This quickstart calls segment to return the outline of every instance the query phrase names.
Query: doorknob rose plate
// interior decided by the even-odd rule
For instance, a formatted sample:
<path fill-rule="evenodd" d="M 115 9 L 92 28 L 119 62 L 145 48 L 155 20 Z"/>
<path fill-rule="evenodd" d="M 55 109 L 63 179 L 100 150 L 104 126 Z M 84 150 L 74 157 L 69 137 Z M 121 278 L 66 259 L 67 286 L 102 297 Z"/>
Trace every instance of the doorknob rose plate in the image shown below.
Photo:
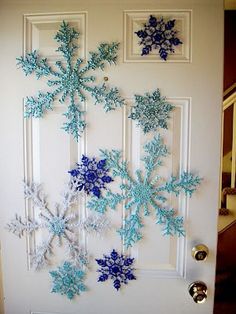
<path fill-rule="evenodd" d="M 191 283 L 188 288 L 189 293 L 192 298 L 193 298 L 194 302 L 200 304 L 205 302 L 207 298 L 207 287 L 205 283 L 201 281 L 196 281 L 192 283 Z"/>
<path fill-rule="evenodd" d="M 195 246 L 192 249 L 192 257 L 197 261 L 205 261 L 207 258 L 209 254 L 209 250 L 208 247 L 203 244 L 199 244 Z"/>

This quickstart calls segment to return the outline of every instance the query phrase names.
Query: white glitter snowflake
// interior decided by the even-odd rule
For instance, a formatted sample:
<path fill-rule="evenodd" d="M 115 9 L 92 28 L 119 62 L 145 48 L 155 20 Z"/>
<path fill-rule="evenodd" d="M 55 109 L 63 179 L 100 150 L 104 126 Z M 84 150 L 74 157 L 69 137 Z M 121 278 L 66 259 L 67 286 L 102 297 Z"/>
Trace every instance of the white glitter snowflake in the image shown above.
<path fill-rule="evenodd" d="M 106 232 L 110 227 L 109 221 L 102 214 L 101 216 L 90 214 L 85 220 L 79 221 L 77 216 L 71 207 L 76 202 L 78 193 L 76 182 L 68 182 L 68 184 L 62 195 L 62 202 L 59 204 L 55 204 L 55 210 L 51 211 L 48 207 L 45 195 L 42 193 L 40 185 L 33 183 L 29 185 L 24 183 L 24 194 L 26 199 L 31 200 L 36 209 L 39 211 L 38 219 L 29 219 L 23 220 L 20 216 L 16 215 L 7 226 L 7 229 L 16 235 L 20 237 L 26 234 L 31 234 L 41 229 L 46 229 L 48 234 L 47 239 L 37 246 L 35 251 L 32 255 L 31 261 L 33 267 L 37 270 L 41 269 L 49 263 L 49 259 L 52 254 L 52 245 L 55 241 L 58 246 L 62 246 L 64 241 L 68 260 L 78 267 L 87 266 L 89 262 L 89 258 L 87 253 L 83 247 L 79 243 L 77 236 L 78 230 L 84 230 L 88 233 L 92 233 L 96 235 L 100 235 Z"/>

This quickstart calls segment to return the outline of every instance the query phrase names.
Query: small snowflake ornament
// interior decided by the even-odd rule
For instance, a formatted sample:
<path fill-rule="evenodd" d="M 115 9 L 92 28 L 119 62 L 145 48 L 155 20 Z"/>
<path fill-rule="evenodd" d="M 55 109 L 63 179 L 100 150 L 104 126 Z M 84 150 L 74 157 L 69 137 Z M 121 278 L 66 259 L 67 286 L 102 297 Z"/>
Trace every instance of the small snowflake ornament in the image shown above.
<path fill-rule="evenodd" d="M 38 97 L 27 97 L 25 105 L 25 117 L 41 118 L 49 110 L 53 110 L 53 104 L 58 96 L 61 103 L 66 103 L 66 99 L 70 101 L 67 110 L 64 114 L 68 121 L 64 123 L 63 128 L 67 133 L 72 134 L 77 141 L 84 129 L 86 124 L 83 118 L 84 113 L 81 109 L 81 104 L 85 102 L 89 93 L 94 99 L 96 104 L 103 104 L 105 112 L 112 110 L 124 105 L 124 100 L 120 95 L 119 91 L 116 87 L 110 88 L 105 84 L 99 85 L 92 84 L 96 79 L 89 72 L 99 69 L 103 71 L 106 65 L 116 64 L 117 58 L 117 52 L 119 43 L 115 42 L 109 43 L 101 43 L 96 52 L 91 52 L 87 62 L 80 58 L 75 61 L 75 53 L 78 48 L 75 43 L 79 36 L 79 33 L 67 23 L 64 20 L 54 39 L 59 43 L 58 51 L 63 55 L 64 61 L 56 61 L 55 66 L 57 70 L 48 65 L 47 59 L 39 56 L 38 52 L 34 51 L 28 54 L 24 57 L 17 58 L 17 65 L 21 67 L 26 76 L 35 73 L 37 79 L 44 77 L 48 78 L 47 85 L 52 89 L 46 93 L 39 90 Z"/>
<path fill-rule="evenodd" d="M 54 293 L 58 293 L 62 295 L 65 295 L 70 300 L 74 298 L 74 296 L 79 295 L 83 292 L 88 290 L 84 283 L 85 273 L 84 271 L 74 266 L 69 262 L 64 262 L 63 265 L 58 267 L 57 270 L 50 271 L 49 273 L 52 279 L 53 286 L 51 292 Z"/>
<path fill-rule="evenodd" d="M 162 159 L 167 156 L 168 152 L 167 148 L 159 134 L 150 141 L 144 145 L 145 154 L 143 160 L 145 170 L 136 169 L 135 176 L 132 176 L 129 170 L 127 161 L 122 160 L 121 152 L 117 150 L 107 151 L 109 150 L 101 150 L 102 158 L 106 159 L 109 168 L 113 170 L 113 177 L 120 177 L 120 193 L 114 193 L 108 189 L 107 194 L 99 198 L 92 198 L 88 203 L 88 208 L 103 213 L 109 208 L 116 209 L 117 205 L 124 202 L 126 211 L 126 215 L 123 227 L 117 231 L 123 239 L 126 248 L 132 246 L 143 237 L 140 230 L 143 226 L 142 219 L 142 211 L 145 217 L 150 215 L 150 210 L 154 210 L 156 215 L 156 223 L 164 226 L 163 231 L 164 235 L 176 235 L 180 236 L 185 234 L 183 226 L 183 217 L 177 216 L 173 208 L 168 207 L 167 200 L 167 194 L 173 194 L 177 196 L 182 192 L 187 196 L 191 196 L 202 180 L 190 172 L 183 172 L 178 176 L 171 175 L 168 181 L 155 173 L 162 165 Z"/>
<path fill-rule="evenodd" d="M 96 259 L 97 264 L 101 267 L 97 270 L 100 274 L 99 279 L 98 277 L 98 282 L 103 282 L 109 279 L 113 280 L 113 284 L 114 288 L 118 291 L 120 288 L 122 283 L 123 284 L 128 284 L 129 279 L 130 280 L 136 280 L 136 278 L 133 273 L 134 268 L 132 268 L 133 262 L 134 262 L 134 258 L 127 257 L 122 254 L 120 255 L 113 249 L 110 255 L 103 255 L 104 259 Z"/>
<path fill-rule="evenodd" d="M 137 125 L 140 126 L 145 134 L 151 131 L 155 131 L 159 128 L 167 129 L 167 121 L 170 117 L 170 113 L 174 108 L 174 106 L 168 102 L 167 102 L 165 97 L 161 96 L 159 89 L 157 89 L 152 93 L 145 93 L 144 96 L 140 95 L 135 95 L 135 104 L 132 108 L 132 114 L 128 117 L 138 122 Z"/>
<path fill-rule="evenodd" d="M 153 49 L 157 49 L 159 54 L 162 59 L 166 61 L 169 53 L 175 53 L 174 47 L 182 44 L 181 40 L 176 36 L 178 32 L 174 29 L 175 25 L 175 20 L 169 20 L 165 21 L 163 17 L 159 18 L 159 19 L 154 16 L 150 15 L 148 22 L 144 24 L 144 28 L 134 33 L 141 39 L 139 43 L 142 47 L 143 45 L 141 56 L 148 55 Z"/>
<path fill-rule="evenodd" d="M 106 165 L 106 160 L 104 159 L 98 161 L 94 158 L 91 159 L 83 155 L 80 164 L 77 164 L 76 168 L 69 171 L 76 186 L 79 191 L 84 190 L 87 194 L 91 194 L 91 193 L 95 196 L 99 198 L 103 189 L 106 189 L 106 185 L 114 180 L 108 175 L 109 170 Z"/>
<path fill-rule="evenodd" d="M 31 254 L 31 262 L 33 267 L 38 270 L 48 265 L 53 251 L 53 243 L 61 247 L 64 242 L 68 260 L 77 267 L 87 267 L 89 263 L 89 258 L 87 253 L 84 248 L 80 245 L 77 239 L 78 231 L 82 230 L 90 234 L 94 234 L 101 237 L 110 227 L 110 221 L 103 215 L 97 215 L 91 214 L 83 220 L 79 221 L 77 215 L 73 212 L 72 205 L 77 201 L 77 187 L 73 182 L 69 182 L 62 195 L 62 202 L 55 205 L 55 211 L 50 210 L 46 201 L 46 196 L 42 193 L 41 186 L 35 183 L 29 184 L 25 184 L 25 198 L 32 201 L 32 202 L 39 214 L 37 219 L 32 220 L 28 219 L 23 220 L 20 216 L 16 215 L 7 226 L 8 231 L 9 231 L 20 237 L 26 234 L 31 234 L 39 230 L 45 230 L 47 234 L 47 238 L 41 244 L 36 247 L 35 253 Z"/>

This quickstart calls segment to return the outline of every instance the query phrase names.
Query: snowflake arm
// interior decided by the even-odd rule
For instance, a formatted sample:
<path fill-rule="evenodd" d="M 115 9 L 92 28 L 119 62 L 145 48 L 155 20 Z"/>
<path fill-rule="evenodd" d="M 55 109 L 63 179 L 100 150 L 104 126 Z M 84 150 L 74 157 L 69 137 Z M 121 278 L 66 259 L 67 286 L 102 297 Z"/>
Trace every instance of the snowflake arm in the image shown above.
<path fill-rule="evenodd" d="M 163 231 L 163 235 L 168 235 L 175 236 L 173 235 L 181 236 L 185 236 L 185 231 L 183 225 L 183 217 L 179 216 L 176 216 L 175 210 L 173 209 L 168 209 L 160 207 L 153 203 L 153 206 L 156 210 L 156 215 L 157 221 L 156 219 L 156 224 L 162 225 L 164 226 Z"/>
<path fill-rule="evenodd" d="M 108 208 L 115 209 L 116 209 L 117 205 L 122 202 L 125 198 L 124 196 L 117 193 L 113 193 L 110 191 L 108 191 L 106 195 L 100 198 L 91 197 L 93 198 L 88 202 L 87 207 L 92 210 L 96 211 L 103 214 L 104 213 L 106 212 Z"/>
<path fill-rule="evenodd" d="M 194 192 L 197 188 L 201 182 L 203 180 L 198 176 L 196 176 L 191 173 L 185 172 L 183 172 L 178 179 L 177 177 L 172 175 L 169 181 L 167 182 L 162 186 L 157 189 L 157 191 L 166 191 L 169 193 L 173 193 L 177 196 L 182 192 L 184 192 L 186 196 L 190 196 L 191 197 Z"/>
<path fill-rule="evenodd" d="M 109 150 L 100 150 L 101 154 L 101 157 L 106 159 L 107 163 L 107 166 L 111 169 L 112 169 L 114 177 L 119 176 L 123 179 L 127 179 L 129 181 L 133 180 L 130 178 L 128 170 L 128 165 L 127 161 L 121 161 L 121 151 L 117 150 L 107 151 Z"/>
<path fill-rule="evenodd" d="M 36 74 L 36 78 L 39 79 L 44 76 L 47 76 L 51 74 L 51 68 L 47 63 L 47 59 L 45 58 L 40 58 L 40 57 L 35 49 L 32 53 L 30 53 L 26 54 L 25 58 L 23 57 L 16 58 L 18 67 L 22 68 L 22 69 L 26 76 L 34 73 Z"/>
<path fill-rule="evenodd" d="M 133 213 L 126 219 L 124 223 L 124 227 L 123 227 L 117 231 L 123 239 L 124 240 L 124 244 L 126 248 L 132 247 L 136 242 L 142 239 L 142 236 L 139 230 L 144 226 L 141 222 L 141 220 L 138 214 L 137 213 Z"/>
<path fill-rule="evenodd" d="M 74 44 L 74 40 L 78 39 L 79 35 L 79 31 L 78 33 L 74 28 L 70 28 L 68 23 L 67 23 L 64 21 L 63 21 L 60 27 L 60 29 L 57 33 L 55 37 L 55 39 L 60 45 L 57 51 L 61 52 L 66 60 L 68 61 L 68 65 L 69 65 L 74 54 L 78 47 Z"/>
<path fill-rule="evenodd" d="M 83 119 L 84 112 L 80 110 L 80 108 L 79 104 L 70 104 L 68 107 L 67 111 L 64 113 L 63 114 L 67 119 L 68 121 L 64 123 L 63 124 L 62 129 L 66 131 L 67 133 L 72 135 L 75 140 L 76 138 L 76 140 L 80 137 L 84 130 L 86 126 L 86 122 Z"/>
<path fill-rule="evenodd" d="M 21 217 L 16 214 L 14 219 L 11 220 L 9 224 L 7 224 L 6 229 L 14 234 L 20 238 L 25 234 L 30 234 L 37 230 L 39 228 L 39 224 L 35 221 L 25 220 L 24 222 Z"/>
<path fill-rule="evenodd" d="M 107 232 L 111 228 L 111 224 L 109 220 L 107 219 L 105 215 L 100 215 L 90 214 L 87 218 L 79 223 L 79 227 L 83 230 L 86 231 L 87 234 L 93 234 L 100 237 Z"/>
<path fill-rule="evenodd" d="M 24 117 L 27 118 L 33 117 L 35 118 L 39 118 L 43 117 L 44 113 L 48 110 L 52 110 L 52 104 L 54 100 L 54 93 L 47 92 L 46 94 L 41 92 L 39 92 L 37 98 L 32 97 L 28 97 L 26 98 L 25 107 Z"/>
<path fill-rule="evenodd" d="M 38 207 L 38 208 L 43 210 L 44 209 L 47 207 L 46 196 L 42 193 L 41 189 L 41 185 L 35 183 L 29 184 L 28 184 L 24 182 L 24 195 L 25 199 L 32 200 L 34 206 Z"/>
<path fill-rule="evenodd" d="M 52 240 L 52 236 L 50 236 L 47 241 L 44 241 L 41 245 L 37 246 L 35 252 L 31 254 L 31 266 L 37 271 L 42 269 L 48 265 L 49 263 L 49 259 L 52 254 L 52 249 L 51 244 Z"/>
<path fill-rule="evenodd" d="M 132 108 L 132 112 L 129 117 L 130 118 L 137 121 L 137 125 L 141 127 L 144 133 L 145 134 L 151 131 L 155 131 L 159 128 L 167 129 L 168 128 L 167 124 L 167 120 L 170 118 L 170 114 L 174 107 L 173 105 L 166 101 L 166 98 L 161 96 L 159 88 L 152 93 L 148 93 L 148 92 L 143 95 L 135 95 L 135 104 Z"/>
<path fill-rule="evenodd" d="M 119 91 L 117 87 L 111 88 L 110 89 L 104 84 L 101 86 L 95 86 L 92 91 L 91 95 L 95 98 L 95 105 L 98 104 L 103 104 L 103 105 L 105 112 L 109 112 L 108 111 L 114 110 L 118 107 L 122 107 L 125 103 L 125 102 L 124 98 L 122 98 Z"/>
<path fill-rule="evenodd" d="M 147 169 L 147 178 L 152 173 L 153 169 L 162 165 L 162 158 L 166 157 L 168 154 L 168 150 L 161 137 L 159 133 L 156 137 L 155 135 L 154 138 L 150 141 L 144 145 L 144 150 L 146 154 L 143 159 L 145 166 L 146 171 Z"/>
<path fill-rule="evenodd" d="M 98 48 L 98 52 L 91 52 L 89 53 L 90 55 L 87 66 L 84 68 L 83 72 L 84 72 L 90 69 L 95 70 L 95 69 L 99 69 L 104 70 L 105 66 L 105 62 L 108 62 L 109 65 L 116 64 L 117 58 L 117 54 L 119 46 L 119 42 L 112 42 L 111 44 L 107 43 L 101 43 Z"/>
<path fill-rule="evenodd" d="M 67 241 L 66 246 L 67 247 L 66 254 L 69 261 L 72 265 L 79 268 L 83 268 L 83 267 L 87 268 L 89 264 L 89 258 L 88 254 L 84 248 L 82 248 L 77 240 L 70 240 L 72 241 Z"/>
<path fill-rule="evenodd" d="M 73 299 L 75 295 L 80 295 L 82 291 L 83 292 L 88 290 L 84 283 L 85 273 L 85 272 L 78 268 L 74 266 L 69 262 L 64 262 L 63 265 L 58 267 L 57 270 L 51 271 L 49 273 L 52 279 L 53 285 L 51 292 L 54 293 L 58 293 L 62 295 L 66 295 L 69 300 Z"/>

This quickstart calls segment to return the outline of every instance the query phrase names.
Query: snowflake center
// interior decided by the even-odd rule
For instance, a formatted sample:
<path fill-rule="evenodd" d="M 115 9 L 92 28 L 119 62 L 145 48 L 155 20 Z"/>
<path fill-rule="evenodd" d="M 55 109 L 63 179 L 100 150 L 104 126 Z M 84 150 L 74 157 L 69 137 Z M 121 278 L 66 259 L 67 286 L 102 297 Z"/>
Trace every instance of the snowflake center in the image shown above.
<path fill-rule="evenodd" d="M 146 116 L 148 118 L 156 118 L 157 114 L 159 114 L 159 108 L 154 104 L 151 105 L 150 103 L 148 107 L 145 108 L 147 109 L 143 111 L 144 116 Z"/>
<path fill-rule="evenodd" d="M 69 275 L 65 276 L 62 278 L 62 280 L 63 284 L 68 287 L 70 287 L 74 282 L 74 278 L 71 276 L 67 276 Z"/>
<path fill-rule="evenodd" d="M 65 230 L 66 228 L 64 220 L 58 217 L 55 217 L 51 219 L 49 223 L 49 231 L 55 235 L 60 236 L 65 233 Z"/>
<path fill-rule="evenodd" d="M 121 271 L 120 267 L 117 265 L 113 265 L 115 266 L 112 266 L 110 270 L 111 272 L 111 274 L 116 275 L 120 273 Z"/>
<path fill-rule="evenodd" d="M 150 202 L 150 200 L 153 194 L 153 189 L 151 185 L 146 185 L 148 184 L 139 183 L 141 184 L 136 184 L 131 192 L 134 199 L 136 203 L 142 204 L 146 204 L 146 203 Z"/>
<path fill-rule="evenodd" d="M 92 182 L 96 181 L 98 177 L 96 172 L 94 171 L 88 171 L 86 175 L 86 177 L 87 181 Z"/>
<path fill-rule="evenodd" d="M 76 91 L 78 89 L 82 82 L 82 78 L 79 74 L 74 71 L 70 71 L 63 75 L 62 79 L 61 84 L 66 92 L 72 93 Z"/>

